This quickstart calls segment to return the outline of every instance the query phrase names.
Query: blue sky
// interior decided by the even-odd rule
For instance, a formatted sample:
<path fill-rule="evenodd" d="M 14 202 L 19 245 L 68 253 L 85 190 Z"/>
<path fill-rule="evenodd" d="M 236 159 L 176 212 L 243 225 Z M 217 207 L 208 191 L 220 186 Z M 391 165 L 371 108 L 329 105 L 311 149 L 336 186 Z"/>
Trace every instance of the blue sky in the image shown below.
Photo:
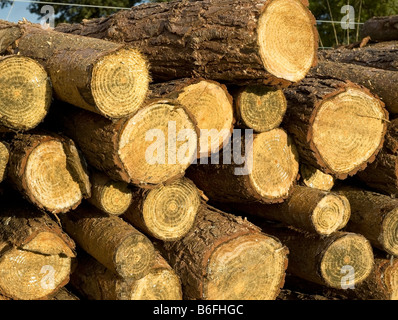
<path fill-rule="evenodd" d="M 15 2 L 13 7 L 9 6 L 6 7 L 2 9 L 0 9 L 0 19 L 7 20 L 12 22 L 16 22 L 25 18 L 30 21 L 33 22 L 38 22 L 40 17 L 38 15 L 32 14 L 31 14 L 27 8 L 28 7 L 28 3 Z"/>

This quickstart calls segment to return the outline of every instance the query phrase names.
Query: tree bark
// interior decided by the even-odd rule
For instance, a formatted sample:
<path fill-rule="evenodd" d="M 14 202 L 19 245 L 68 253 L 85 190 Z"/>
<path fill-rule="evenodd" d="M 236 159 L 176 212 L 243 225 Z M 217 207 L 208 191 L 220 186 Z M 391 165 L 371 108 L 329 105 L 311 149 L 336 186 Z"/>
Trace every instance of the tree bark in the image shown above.
<path fill-rule="evenodd" d="M 184 177 L 168 185 L 162 185 L 152 190 L 142 189 L 137 189 L 132 196 L 132 203 L 123 217 L 133 225 L 147 234 L 157 239 L 165 241 L 175 241 L 185 236 L 193 227 L 200 205 L 200 194 L 198 190 L 191 180 Z"/>
<path fill-rule="evenodd" d="M 71 259 L 75 257 L 75 244 L 48 215 L 40 211 L 18 198 L 13 198 L 6 202 L 4 198 L 1 205 L 2 211 L 0 218 L 0 246 L 1 250 L 0 261 L 0 294 L 12 299 L 21 300 L 32 300 L 45 299 L 50 296 L 68 283 L 71 270 Z"/>
<path fill-rule="evenodd" d="M 71 283 L 74 288 L 85 297 L 90 300 L 182 300 L 182 293 L 180 280 L 173 270 L 158 252 L 154 263 L 147 275 L 138 280 L 128 279 L 122 279 L 107 269 L 94 259 L 86 255 L 80 256 L 78 266 L 71 276 Z"/>
<path fill-rule="evenodd" d="M 16 24 L 3 21 L 0 24 L 0 35 L 6 39 L 5 43 L 0 47 L 0 53 L 17 53 L 35 59 L 43 65 L 50 77 L 54 92 L 57 98 L 79 107 L 102 115 L 111 119 L 127 116 L 135 112 L 142 104 L 146 98 L 149 82 L 148 68 L 146 60 L 139 51 L 128 46 L 97 39 L 92 39 L 74 35 L 69 35 L 49 30 L 45 30 L 39 25 L 23 22 Z"/>
<path fill-rule="evenodd" d="M 308 77 L 295 86 L 285 89 L 285 93 L 288 103 L 287 112 L 282 125 L 294 139 L 302 162 L 318 169 L 339 179 L 344 179 L 355 174 L 365 168 L 367 164 L 373 162 L 377 154 L 382 147 L 387 126 L 388 114 L 382 102 L 374 96 L 366 89 L 350 82 L 345 82 L 334 78 Z"/>
<path fill-rule="evenodd" d="M 395 16 L 374 17 L 366 21 L 362 27 L 361 33 L 362 39 L 368 36 L 374 41 L 385 41 L 398 40 L 398 15 L 393 15 Z"/>
<path fill-rule="evenodd" d="M 284 130 L 278 128 L 270 131 L 254 135 L 247 134 L 241 139 L 234 133 L 233 142 L 228 147 L 224 147 L 223 151 L 218 154 L 218 158 L 207 159 L 200 159 L 200 163 L 190 166 L 186 174 L 210 200 L 221 202 L 237 202 L 260 201 L 266 203 L 276 203 L 281 202 L 288 197 L 296 181 L 298 174 L 298 156 L 294 145 Z"/>
<path fill-rule="evenodd" d="M 181 79 L 160 83 L 154 84 L 150 86 L 150 98 L 165 98 L 174 99 L 185 107 L 192 115 L 196 122 L 201 135 L 200 146 L 201 147 L 198 153 L 198 157 L 208 157 L 211 153 L 218 152 L 229 139 L 233 129 L 234 122 L 233 105 L 232 98 L 228 92 L 226 87 L 217 82 L 200 78 L 195 79 Z M 209 144 L 209 134 L 211 139 Z"/>
<path fill-rule="evenodd" d="M 115 216 L 108 216 L 92 206 L 87 205 L 83 205 L 74 211 L 61 216 L 62 225 L 64 230 L 73 238 L 80 247 L 111 271 L 123 278 L 139 279 L 145 276 L 153 263 L 154 255 L 154 247 L 148 238 L 120 218 Z"/>
<path fill-rule="evenodd" d="M 172 267 L 181 278 L 185 299 L 218 300 L 231 299 L 235 300 L 256 299 L 276 299 L 281 287 L 283 286 L 285 271 L 287 264 L 287 249 L 281 245 L 278 240 L 259 232 L 258 228 L 245 220 L 222 212 L 214 208 L 203 205 L 200 211 L 194 228 L 181 240 L 174 242 L 166 242 L 162 244 L 161 251 Z"/>
<path fill-rule="evenodd" d="M 7 175 L 7 171 L 10 154 L 9 151 L 9 146 L 7 143 L 0 141 L 0 182 L 1 182 L 5 179 Z"/>
<path fill-rule="evenodd" d="M 18 55 L 9 55 L 0 57 L 0 131 L 25 131 L 33 129 L 41 123 L 47 114 L 51 103 L 52 95 L 52 87 L 49 76 L 43 67 L 36 61 L 30 58 Z"/>
<path fill-rule="evenodd" d="M 56 214 L 57 213 L 67 212 L 75 208 L 81 203 L 82 199 L 90 196 L 91 188 L 84 158 L 79 153 L 73 141 L 65 137 L 50 133 L 42 132 L 19 134 L 13 138 L 10 144 L 10 157 L 8 171 L 8 177 L 13 186 L 20 191 L 25 198 L 40 208 Z"/>
<path fill-rule="evenodd" d="M 219 0 L 206 0 L 204 1 L 181 1 L 177 2 L 144 4 L 125 11 L 120 11 L 106 18 L 94 19 L 71 25 L 61 24 L 56 27 L 57 31 L 128 43 L 137 47 L 147 56 L 151 66 L 151 73 L 155 82 L 160 82 L 180 78 L 201 76 L 208 79 L 226 82 L 260 81 L 267 84 L 285 86 L 293 82 L 301 80 L 312 66 L 316 63 L 316 55 L 318 39 L 314 18 L 308 9 L 308 2 L 292 0 L 287 1 L 269 0 L 236 0 L 227 2 Z M 273 44 L 268 47 L 268 42 Z"/>

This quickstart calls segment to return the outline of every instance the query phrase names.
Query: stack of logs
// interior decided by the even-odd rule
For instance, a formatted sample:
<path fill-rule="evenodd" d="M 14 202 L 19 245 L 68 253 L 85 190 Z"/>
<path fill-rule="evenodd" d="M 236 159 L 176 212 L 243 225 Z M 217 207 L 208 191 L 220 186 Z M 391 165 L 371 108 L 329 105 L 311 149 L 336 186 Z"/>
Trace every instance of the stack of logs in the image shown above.
<path fill-rule="evenodd" d="M 80 24 L 60 24 L 53 31 L 25 21 L 15 24 L 0 20 L 0 202 L 0 299 L 110 300 L 173 299 L 239 300 L 248 299 L 394 299 L 398 296 L 398 217 L 398 120 L 391 120 L 398 111 L 396 83 L 398 50 L 396 29 L 388 39 L 378 38 L 375 29 L 385 29 L 389 18 L 371 20 L 364 28 L 364 41 L 357 45 L 318 53 L 318 33 L 306 0 L 183 0 L 140 5 L 104 18 L 85 20 Z"/>

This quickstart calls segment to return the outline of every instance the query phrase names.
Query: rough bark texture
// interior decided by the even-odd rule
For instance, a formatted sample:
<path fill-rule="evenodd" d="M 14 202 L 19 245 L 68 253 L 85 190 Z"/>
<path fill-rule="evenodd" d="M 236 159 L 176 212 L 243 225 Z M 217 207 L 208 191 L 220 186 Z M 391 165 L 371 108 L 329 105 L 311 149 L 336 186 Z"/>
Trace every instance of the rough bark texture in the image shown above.
<path fill-rule="evenodd" d="M 369 37 L 374 41 L 385 41 L 398 40 L 398 15 L 393 15 L 395 16 L 374 17 L 366 21 L 362 27 L 361 34 L 362 38 Z"/>
<path fill-rule="evenodd" d="M 194 229 L 179 241 L 163 243 L 161 249 L 164 256 L 182 280 L 184 299 L 275 299 L 283 285 L 284 277 L 284 271 L 287 265 L 286 248 L 279 246 L 279 241 L 260 233 L 257 227 L 243 219 L 220 211 L 214 208 L 203 205 L 198 215 Z M 211 271 L 212 265 L 212 258 L 218 250 L 223 247 L 227 250 L 234 250 L 231 243 L 253 237 L 259 242 L 266 241 L 275 242 L 273 255 L 280 255 L 279 259 L 274 259 L 266 253 L 262 253 L 265 257 L 257 256 L 251 258 L 253 264 L 258 266 L 253 269 L 246 265 L 247 269 L 239 266 L 246 263 L 237 258 L 232 269 L 226 256 L 224 262 L 224 273 L 220 276 L 219 271 L 213 270 L 219 277 L 213 280 Z M 261 279 L 259 275 L 268 267 L 270 270 L 268 275 L 272 280 Z M 221 291 L 215 296 L 210 291 L 213 282 Z M 243 259 L 248 260 L 247 253 L 256 247 L 246 248 Z M 259 262 L 265 258 L 267 261 Z"/>
<path fill-rule="evenodd" d="M 376 161 L 368 166 L 365 170 L 357 175 L 358 178 L 369 187 L 382 193 L 396 197 L 398 194 L 398 119 L 393 119 L 388 126 L 388 131 L 385 137 L 383 148 L 376 158 Z"/>
<path fill-rule="evenodd" d="M 287 112 L 282 125 L 294 139 L 301 161 L 339 179 L 344 179 L 366 168 L 367 164 L 373 162 L 377 154 L 382 147 L 387 126 L 388 114 L 382 102 L 375 97 L 366 89 L 350 82 L 345 82 L 334 77 L 308 77 L 298 84 L 284 90 L 288 103 Z M 345 104 L 345 115 L 340 111 L 331 111 L 334 115 L 324 116 L 323 120 L 315 121 L 320 118 L 319 114 L 325 103 L 333 99 L 338 99 L 342 96 L 347 100 L 352 100 L 350 104 L 336 100 L 342 104 L 342 108 Z M 363 141 L 372 141 L 372 151 L 369 155 L 369 150 L 356 149 L 354 154 L 351 146 L 350 152 L 340 153 L 342 143 L 347 144 L 353 143 L 347 133 L 353 134 L 360 142 L 361 148 Z M 316 145 L 314 138 L 314 127 L 316 123 L 320 126 L 325 125 L 325 130 L 330 130 L 329 134 L 323 135 L 324 140 L 326 136 L 333 145 Z M 340 165 L 332 166 L 331 162 L 327 163 L 324 158 L 326 153 L 331 153 L 338 164 L 343 158 L 346 164 L 340 169 Z M 363 121 L 369 124 L 365 127 L 376 126 L 378 132 L 363 132 L 358 129 L 364 127 Z M 350 92 L 361 93 L 366 101 L 362 100 L 354 108 L 355 98 Z M 357 122 L 358 130 L 353 129 L 354 118 Z M 363 111 L 367 107 L 366 114 L 358 114 Z M 333 110 L 333 107 L 328 106 L 328 110 Z M 320 131 L 317 136 L 322 136 Z M 319 152 L 321 147 L 324 152 Z"/>
<path fill-rule="evenodd" d="M 71 25 L 61 24 L 57 26 L 56 31 L 77 34 L 131 44 L 139 48 L 149 58 L 153 79 L 159 82 L 179 78 L 195 76 L 201 76 L 210 79 L 232 82 L 242 82 L 246 80 L 259 80 L 271 85 L 288 85 L 289 81 L 272 76 L 264 67 L 259 52 L 257 29 L 258 19 L 272 1 L 256 0 L 257 1 L 237 0 L 227 2 L 219 0 L 205 1 L 174 1 L 167 3 L 146 4 L 134 7 L 126 11 L 122 11 L 105 18 L 94 19 Z M 314 20 L 309 12 L 301 27 L 309 31 Z M 316 29 L 312 29 L 314 35 L 310 43 L 301 44 L 312 48 L 316 48 L 317 38 Z M 303 9 L 309 4 L 304 2 Z M 285 24 L 291 20 L 284 19 Z M 281 21 L 277 28 L 283 26 Z M 286 27 L 286 31 L 294 32 Z M 297 39 L 292 38 L 292 43 Z"/>
<path fill-rule="evenodd" d="M 317 76 L 335 77 L 348 80 L 361 85 L 369 89 L 373 93 L 378 95 L 385 104 L 388 111 L 395 114 L 398 113 L 398 95 L 395 84 L 398 82 L 398 73 L 394 71 L 390 71 L 376 68 L 366 67 L 360 65 L 334 62 L 324 60 L 320 60 L 316 68 L 312 70 Z"/>

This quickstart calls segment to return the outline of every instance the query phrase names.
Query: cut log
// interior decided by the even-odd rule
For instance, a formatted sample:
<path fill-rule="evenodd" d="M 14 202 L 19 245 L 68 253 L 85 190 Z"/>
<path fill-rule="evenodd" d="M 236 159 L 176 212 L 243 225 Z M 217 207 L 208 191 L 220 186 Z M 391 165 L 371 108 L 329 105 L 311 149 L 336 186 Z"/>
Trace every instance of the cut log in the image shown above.
<path fill-rule="evenodd" d="M 79 298 L 64 287 L 63 287 L 50 299 L 52 300 L 73 301 L 80 300 Z"/>
<path fill-rule="evenodd" d="M 222 202 L 237 202 L 258 201 L 269 203 L 282 202 L 290 193 L 297 179 L 299 166 L 296 148 L 284 130 L 278 128 L 270 131 L 254 135 L 247 135 L 240 140 L 235 139 L 231 148 L 226 148 L 219 154 L 218 163 L 206 164 L 201 158 L 201 162 L 188 168 L 186 174 L 206 195 L 211 200 Z"/>
<path fill-rule="evenodd" d="M 141 187 L 149 187 L 176 179 L 184 175 L 186 168 L 196 159 L 198 140 L 197 128 L 194 121 L 186 111 L 184 107 L 169 100 L 156 100 L 147 104 L 131 117 L 123 118 L 113 122 L 90 112 L 64 109 L 54 117 L 54 122 L 57 126 L 61 126 L 65 134 L 73 139 L 79 147 L 90 165 L 100 171 L 104 172 L 112 179 L 135 184 Z"/>
<path fill-rule="evenodd" d="M 131 203 L 132 199 L 132 191 L 127 183 L 120 181 L 115 181 L 111 179 L 103 173 L 99 172 L 95 170 L 91 170 L 90 179 L 92 187 L 91 192 L 91 197 L 87 199 L 89 202 L 100 210 L 110 215 L 115 215 L 117 216 L 123 214 L 129 207 Z"/>
<path fill-rule="evenodd" d="M 200 210 L 194 228 L 181 240 L 174 242 L 164 242 L 161 250 L 164 256 L 182 280 L 184 299 L 219 300 L 272 300 L 276 298 L 284 282 L 285 270 L 287 266 L 287 249 L 276 239 L 267 235 L 260 233 L 258 228 L 245 220 L 225 213 L 211 207 L 203 205 Z"/>
<path fill-rule="evenodd" d="M 115 216 L 110 216 L 103 213 L 94 207 L 87 205 L 81 205 L 74 211 L 60 216 L 63 228 L 80 247 L 111 271 L 123 278 L 139 279 L 145 276 L 149 271 L 154 259 L 154 247 L 148 238 L 120 218 Z"/>
<path fill-rule="evenodd" d="M 376 158 L 376 161 L 371 164 L 362 172 L 358 173 L 357 177 L 370 188 L 377 191 L 394 197 L 398 196 L 398 119 L 393 119 L 388 126 L 388 131 L 385 137 L 383 148 Z"/>
<path fill-rule="evenodd" d="M 388 111 L 395 114 L 398 113 L 398 95 L 395 84 L 398 82 L 398 72 L 362 66 L 361 65 L 342 63 L 320 60 L 317 66 L 312 71 L 315 75 L 323 77 L 335 77 L 341 79 L 346 79 L 363 86 L 370 90 L 372 93 L 377 94 L 384 103 Z"/>
<path fill-rule="evenodd" d="M 334 190 L 348 199 L 351 205 L 351 218 L 347 226 L 346 230 L 352 232 L 361 234 L 369 240 L 373 246 L 397 257 L 398 253 L 398 199 L 393 199 L 387 196 L 364 190 L 356 187 L 342 186 Z"/>
<path fill-rule="evenodd" d="M 109 118 L 120 118 L 131 114 L 138 110 L 146 98 L 149 84 L 149 79 L 147 62 L 140 52 L 128 46 L 97 39 L 93 39 L 74 35 L 69 35 L 49 30 L 45 30 L 39 25 L 23 22 L 15 24 L 0 20 L 0 35 L 8 39 L 8 46 L 4 45 L 0 47 L 0 54 L 7 50 L 11 53 L 17 53 L 35 59 L 43 65 L 50 77 L 54 92 L 56 97 L 71 104 L 102 115 Z"/>
<path fill-rule="evenodd" d="M 71 25 L 61 24 L 56 27 L 57 31 L 128 43 L 137 47 L 147 56 L 151 65 L 151 73 L 155 81 L 160 82 L 184 77 L 201 76 L 205 78 L 230 82 L 241 82 L 245 80 L 258 80 L 270 84 L 280 84 L 284 85 L 301 80 L 316 62 L 318 36 L 315 26 L 315 19 L 307 8 L 308 2 L 296 0 L 236 0 L 232 1 L 212 0 L 203 1 L 177 1 L 136 6 L 126 11 L 120 11 L 106 18 L 94 19 Z"/>
<path fill-rule="evenodd" d="M 333 188 L 334 184 L 334 180 L 333 176 L 324 173 L 320 170 L 308 165 L 302 164 L 300 166 L 300 173 L 301 181 L 305 186 L 325 191 L 329 191 Z"/>
<path fill-rule="evenodd" d="M 8 56 L 0 57 L 0 131 L 16 131 L 29 130 L 35 128 L 46 116 L 50 106 L 52 97 L 52 86 L 48 75 L 44 68 L 36 61 L 30 58 L 18 55 L 12 55 Z"/>
<path fill-rule="evenodd" d="M 245 86 L 235 91 L 233 95 L 234 97 L 234 104 L 237 120 L 237 126 L 245 128 L 252 129 L 257 133 L 269 131 L 280 126 L 286 111 L 287 105 L 286 99 L 282 90 L 274 89 L 266 86 L 256 85 Z"/>
<path fill-rule="evenodd" d="M 1 182 L 5 179 L 7 174 L 7 170 L 9 159 L 10 154 L 9 153 L 9 145 L 4 142 L 1 142 L 0 140 L 0 182 Z"/>
<path fill-rule="evenodd" d="M 241 204 L 241 203 L 228 204 L 228 207 L 222 204 L 217 207 L 224 209 L 228 209 L 227 211 L 244 213 L 246 215 L 252 215 L 272 221 L 279 221 L 297 228 L 322 235 L 329 235 L 336 231 L 345 227 L 350 217 L 350 204 L 345 196 L 301 186 L 296 186 L 293 190 L 289 198 L 280 204 L 264 204 L 257 202 Z"/>
<path fill-rule="evenodd" d="M 186 235 L 193 227 L 200 204 L 200 195 L 198 190 L 191 180 L 184 177 L 168 185 L 162 185 L 152 190 L 140 189 L 133 193 L 133 198 L 131 206 L 123 216 L 126 220 L 145 233 L 155 238 L 165 241 L 174 241 L 179 239 Z"/>
<path fill-rule="evenodd" d="M 387 127 L 388 114 L 382 102 L 374 96 L 366 89 L 350 82 L 346 82 L 332 78 L 313 78 L 308 77 L 297 85 L 284 90 L 288 102 L 288 106 L 283 125 L 294 140 L 303 163 L 310 165 L 338 179 L 344 179 L 362 170 L 375 159 L 376 155 L 383 145 L 384 137 Z"/>
<path fill-rule="evenodd" d="M 81 294 L 89 300 L 182 300 L 182 292 L 180 279 L 164 259 L 157 252 L 155 261 L 148 274 L 139 280 L 123 279 L 117 276 L 95 260 L 87 255 L 79 256 L 79 261 L 77 269 L 71 274 L 71 284 Z"/>
<path fill-rule="evenodd" d="M 77 207 L 81 202 L 83 198 L 90 196 L 90 184 L 85 162 L 84 158 L 80 155 L 72 140 L 65 137 L 53 134 L 40 132 L 36 133 L 30 133 L 20 134 L 14 137 L 10 145 L 10 157 L 8 173 L 9 180 L 21 193 L 24 197 L 41 209 L 54 213 L 66 212 Z"/>
<path fill-rule="evenodd" d="M 374 17 L 366 21 L 362 27 L 361 34 L 362 38 L 369 37 L 374 41 L 385 41 L 398 40 L 398 15 L 393 15 L 395 16 Z"/>
<path fill-rule="evenodd" d="M 0 246 L 1 250 L 0 261 L 0 294 L 13 299 L 22 300 L 32 300 L 45 299 L 50 296 L 68 283 L 71 270 L 71 259 L 75 256 L 74 243 L 48 215 L 17 199 L 12 199 L 13 204 L 2 201 L 0 220 Z"/>
<path fill-rule="evenodd" d="M 354 286 L 360 283 L 368 277 L 372 270 L 374 261 L 373 250 L 368 240 L 363 236 L 358 234 L 338 231 L 326 237 L 311 233 L 303 232 L 296 229 L 280 226 L 276 226 L 257 220 L 253 220 L 256 225 L 262 227 L 263 232 L 277 237 L 289 250 L 289 264 L 287 270 L 288 273 L 300 278 L 325 286 L 341 289 L 345 282 L 347 270 L 352 270 L 352 283 Z"/>

